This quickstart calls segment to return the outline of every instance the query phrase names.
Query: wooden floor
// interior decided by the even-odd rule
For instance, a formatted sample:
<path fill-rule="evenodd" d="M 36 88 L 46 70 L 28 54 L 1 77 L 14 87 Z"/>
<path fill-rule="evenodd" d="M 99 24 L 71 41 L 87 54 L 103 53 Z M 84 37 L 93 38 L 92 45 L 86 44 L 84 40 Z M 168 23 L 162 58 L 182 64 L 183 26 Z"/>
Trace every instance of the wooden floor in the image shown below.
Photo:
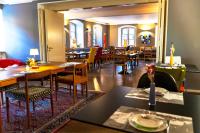
<path fill-rule="evenodd" d="M 145 67 L 144 67 L 146 63 L 151 63 L 149 62 L 140 61 L 139 66 L 135 67 L 131 70 L 131 68 L 129 68 L 129 73 L 131 74 L 122 75 L 124 74 L 118 74 L 118 72 L 120 72 L 122 68 L 120 67 L 117 68 L 116 76 L 115 74 L 113 77 L 113 67 L 112 63 L 108 64 L 106 64 L 102 65 L 101 69 L 97 70 L 93 70 L 93 71 L 89 73 L 89 89 L 98 91 L 102 91 L 106 92 L 113 88 L 115 86 L 121 86 L 136 87 L 139 79 L 144 72 L 145 74 Z"/>
<path fill-rule="evenodd" d="M 102 91 L 107 92 L 112 89 L 116 86 L 120 86 L 137 87 L 137 84 L 139 79 L 144 72 L 145 74 L 145 67 L 144 67 L 146 63 L 151 63 L 149 62 L 140 61 L 139 66 L 136 67 L 131 70 L 129 67 L 129 73 L 131 74 L 122 75 L 124 74 L 118 74 L 118 72 L 120 72 L 122 68 L 120 67 L 117 68 L 116 76 L 115 74 L 113 77 L 113 67 L 112 63 L 102 65 L 101 69 L 91 71 L 89 74 L 89 81 L 88 86 L 90 90 Z M 112 130 L 108 131 L 108 129 L 102 128 L 98 130 L 99 132 L 96 131 L 97 127 L 93 126 L 87 126 L 87 125 L 83 123 L 81 124 L 77 124 L 77 122 L 70 122 L 72 123 L 68 123 L 67 126 L 64 126 L 57 132 L 62 133 L 66 132 L 75 133 L 82 133 L 86 131 L 87 130 L 88 133 L 92 132 L 90 131 L 97 133 L 103 132 L 104 133 L 120 133 L 120 132 Z M 83 131 L 83 128 L 88 127 L 85 129 Z M 76 127 L 73 126 L 76 125 Z"/>

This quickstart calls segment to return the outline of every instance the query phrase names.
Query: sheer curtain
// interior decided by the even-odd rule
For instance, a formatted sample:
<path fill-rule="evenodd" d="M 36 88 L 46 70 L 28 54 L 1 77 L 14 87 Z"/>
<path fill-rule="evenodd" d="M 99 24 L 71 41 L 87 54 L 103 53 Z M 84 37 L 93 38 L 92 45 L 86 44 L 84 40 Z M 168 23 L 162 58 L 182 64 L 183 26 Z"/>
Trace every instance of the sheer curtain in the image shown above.
<path fill-rule="evenodd" d="M 44 9 L 40 7 L 39 9 L 38 7 L 38 20 L 39 34 L 40 49 L 40 57 L 41 61 L 45 62 L 47 61 L 46 52 L 46 45 L 45 30 L 45 17 L 44 13 L 45 15 L 45 11 Z"/>

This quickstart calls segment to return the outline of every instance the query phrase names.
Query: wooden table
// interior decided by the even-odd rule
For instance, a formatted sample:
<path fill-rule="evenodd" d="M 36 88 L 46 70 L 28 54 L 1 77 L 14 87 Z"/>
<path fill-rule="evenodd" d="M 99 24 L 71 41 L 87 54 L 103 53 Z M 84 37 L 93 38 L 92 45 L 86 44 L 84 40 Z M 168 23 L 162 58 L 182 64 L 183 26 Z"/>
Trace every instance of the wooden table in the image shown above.
<path fill-rule="evenodd" d="M 82 122 L 74 120 L 71 120 L 67 122 L 64 127 L 59 130 L 60 131 L 54 131 L 57 133 L 123 133 L 123 132 L 108 128 L 95 125 Z"/>
<path fill-rule="evenodd" d="M 80 59 L 82 55 L 83 56 L 84 56 L 88 57 L 89 53 L 90 52 L 66 52 L 65 55 L 67 60 L 71 59 L 72 56 L 72 59 Z"/>
<path fill-rule="evenodd" d="M 98 125 L 99 126 L 103 126 L 103 123 L 121 106 L 125 106 L 144 109 L 149 110 L 148 101 L 144 100 L 127 98 L 125 96 L 128 92 L 132 90 L 134 88 L 126 87 L 117 87 L 115 88 L 114 88 L 108 93 L 94 101 L 85 106 L 85 107 L 73 116 L 72 115 L 71 119 L 92 124 Z M 200 95 L 195 95 L 187 93 L 184 93 L 184 105 L 174 104 L 161 102 L 157 102 L 157 104 L 155 108 L 155 111 L 166 113 L 179 115 L 184 116 L 192 117 L 193 121 L 193 125 L 194 133 L 199 133 L 200 117 L 200 105 Z"/>
<path fill-rule="evenodd" d="M 22 77 L 26 74 L 21 72 L 25 71 L 26 71 L 26 70 L 25 66 L 19 66 L 21 67 L 10 68 L 7 70 L 0 71 L 0 87 L 3 87 L 11 85 L 17 83 L 18 78 Z M 76 62 L 65 63 L 53 62 L 55 63 L 41 64 L 39 67 L 39 69 L 32 69 L 28 72 L 34 71 L 32 72 L 39 72 L 47 70 L 51 70 L 55 73 L 59 72 L 59 69 L 67 67 L 70 67 L 77 64 L 81 64 Z M 1 110 L 1 106 L 0 108 L 0 133 L 2 133 L 2 121 Z"/>

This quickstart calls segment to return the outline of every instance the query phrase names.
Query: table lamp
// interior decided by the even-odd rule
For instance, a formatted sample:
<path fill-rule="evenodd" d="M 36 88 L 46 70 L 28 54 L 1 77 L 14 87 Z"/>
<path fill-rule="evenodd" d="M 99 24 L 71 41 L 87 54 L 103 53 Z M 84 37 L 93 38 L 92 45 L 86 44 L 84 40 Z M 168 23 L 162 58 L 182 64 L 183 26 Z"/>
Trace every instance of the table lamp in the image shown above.
<path fill-rule="evenodd" d="M 30 49 L 30 55 L 33 55 L 34 56 L 33 61 L 34 66 L 36 66 L 35 57 L 37 55 L 39 55 L 39 53 L 38 49 L 34 48 L 36 49 Z"/>
<path fill-rule="evenodd" d="M 30 55 L 33 55 L 34 57 L 35 60 L 35 56 L 38 55 L 39 55 L 39 53 L 38 49 L 30 49 Z"/>

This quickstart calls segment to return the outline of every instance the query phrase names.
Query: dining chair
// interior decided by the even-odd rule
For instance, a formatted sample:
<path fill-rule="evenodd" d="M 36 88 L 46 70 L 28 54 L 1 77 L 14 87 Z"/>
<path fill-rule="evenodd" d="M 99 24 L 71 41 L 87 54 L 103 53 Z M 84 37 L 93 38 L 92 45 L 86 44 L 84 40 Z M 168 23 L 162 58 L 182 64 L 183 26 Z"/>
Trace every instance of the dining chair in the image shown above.
<path fill-rule="evenodd" d="M 51 105 L 52 117 L 54 113 L 53 107 L 53 103 L 52 88 L 52 75 L 50 70 L 45 70 L 47 71 L 36 72 L 30 73 L 26 73 L 24 77 L 20 81 L 25 83 L 25 85 L 24 87 L 20 87 L 20 86 L 17 88 L 6 92 L 6 99 L 7 117 L 7 121 L 10 122 L 9 111 L 9 98 L 11 98 L 20 101 L 25 101 L 26 103 L 26 108 L 27 122 L 29 128 L 30 126 L 31 121 L 30 106 L 30 102 L 32 102 L 33 106 L 33 111 L 35 111 L 35 101 L 41 99 L 43 99 L 49 96 L 50 96 L 50 101 Z M 38 86 L 34 86 L 30 85 L 31 80 L 45 78 L 45 77 L 49 77 L 50 81 L 50 87 Z"/>
<path fill-rule="evenodd" d="M 154 80 L 156 87 L 161 87 L 167 89 L 169 91 L 178 92 L 178 88 L 175 80 L 171 75 L 165 72 L 157 71 L 155 71 L 155 75 Z M 148 74 L 146 73 L 144 73 L 140 78 L 138 83 L 137 88 L 149 88 L 150 86 L 150 81 L 148 77 Z"/>
<path fill-rule="evenodd" d="M 82 63 L 80 64 L 74 65 L 73 68 L 73 74 L 69 75 L 61 76 L 57 76 L 56 79 L 56 91 L 58 91 L 59 87 L 59 83 L 61 83 L 66 84 L 70 86 L 69 91 L 70 89 L 70 96 L 71 94 L 71 86 L 73 86 L 73 94 L 74 102 L 77 96 L 77 85 L 80 84 L 81 86 L 81 90 L 82 96 L 84 92 L 83 91 L 84 88 L 82 87 L 85 87 L 85 92 L 87 97 L 88 93 L 88 89 L 87 82 L 88 84 L 88 79 L 87 64 L 86 63 Z"/>
<path fill-rule="evenodd" d="M 153 55 L 152 54 L 152 47 L 150 46 L 145 46 L 144 49 L 144 53 L 143 51 L 144 55 L 144 59 L 146 62 L 146 59 L 152 59 Z"/>
<path fill-rule="evenodd" d="M 101 47 L 97 47 L 96 55 L 95 56 L 95 60 L 94 58 L 95 62 L 95 66 L 96 64 L 99 68 L 100 66 L 100 65 L 102 62 L 102 52 L 103 48 Z"/>
<path fill-rule="evenodd" d="M 90 51 L 88 59 L 86 59 L 86 61 L 88 65 L 88 70 L 90 70 L 91 64 L 94 68 L 95 63 L 95 59 L 96 53 L 98 48 L 94 47 L 90 48 Z"/>
<path fill-rule="evenodd" d="M 124 76 L 125 75 L 127 71 L 128 60 L 128 56 L 123 54 L 122 55 L 120 54 L 118 55 L 114 55 L 114 63 L 113 67 L 114 65 L 113 70 L 113 75 L 117 74 L 116 73 L 116 70 L 117 66 L 121 66 L 123 71 Z"/>

